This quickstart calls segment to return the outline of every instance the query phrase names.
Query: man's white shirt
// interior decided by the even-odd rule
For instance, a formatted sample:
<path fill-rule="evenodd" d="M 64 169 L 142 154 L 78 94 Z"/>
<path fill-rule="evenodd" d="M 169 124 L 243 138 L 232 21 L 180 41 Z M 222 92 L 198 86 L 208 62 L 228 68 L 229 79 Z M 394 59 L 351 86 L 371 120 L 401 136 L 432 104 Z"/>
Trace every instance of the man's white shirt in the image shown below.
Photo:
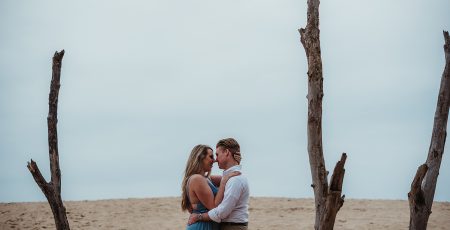
<path fill-rule="evenodd" d="M 232 177 L 227 181 L 226 185 L 223 199 L 219 206 L 213 209 L 208 212 L 209 217 L 214 221 L 219 223 L 222 222 L 226 222 L 243 223 L 248 222 L 249 188 L 247 178 L 241 174 L 241 175 Z M 241 165 L 236 165 L 224 171 L 223 174 L 224 176 L 234 171 L 238 171 L 240 172 L 242 168 Z"/>

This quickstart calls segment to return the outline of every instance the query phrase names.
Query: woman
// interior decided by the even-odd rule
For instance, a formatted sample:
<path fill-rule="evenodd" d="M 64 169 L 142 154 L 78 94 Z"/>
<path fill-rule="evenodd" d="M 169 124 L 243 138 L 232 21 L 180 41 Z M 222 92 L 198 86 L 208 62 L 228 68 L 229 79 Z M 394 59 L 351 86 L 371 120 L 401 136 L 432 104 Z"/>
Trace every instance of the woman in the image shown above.
<path fill-rule="evenodd" d="M 212 176 L 210 175 L 214 160 L 213 150 L 208 145 L 198 145 L 193 148 L 186 164 L 185 175 L 182 184 L 182 198 L 181 207 L 183 211 L 187 210 L 191 213 L 205 213 L 219 205 L 223 198 L 226 183 L 230 177 L 239 175 L 239 172 L 232 173 L 222 178 L 221 176 Z M 187 227 L 186 230 L 219 230 L 219 224 L 211 221 L 209 222 L 198 222 Z"/>

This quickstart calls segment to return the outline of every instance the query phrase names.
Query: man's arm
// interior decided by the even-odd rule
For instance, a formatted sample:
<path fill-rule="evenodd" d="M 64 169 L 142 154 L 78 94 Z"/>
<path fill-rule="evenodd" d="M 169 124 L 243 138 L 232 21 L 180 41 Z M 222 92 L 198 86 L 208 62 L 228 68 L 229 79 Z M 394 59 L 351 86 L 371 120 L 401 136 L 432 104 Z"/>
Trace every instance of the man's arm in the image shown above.
<path fill-rule="evenodd" d="M 209 213 L 202 213 L 200 214 L 196 213 L 192 213 L 189 218 L 188 223 L 188 225 L 191 225 L 199 221 L 203 221 L 208 222 L 206 221 L 211 221 L 211 219 L 208 214 Z"/>

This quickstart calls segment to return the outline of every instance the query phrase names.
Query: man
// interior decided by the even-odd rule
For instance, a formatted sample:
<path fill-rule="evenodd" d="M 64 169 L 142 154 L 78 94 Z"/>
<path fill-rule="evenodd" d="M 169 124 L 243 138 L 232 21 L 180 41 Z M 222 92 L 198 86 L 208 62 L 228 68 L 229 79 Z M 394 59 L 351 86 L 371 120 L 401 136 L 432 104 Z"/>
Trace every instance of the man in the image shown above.
<path fill-rule="evenodd" d="M 220 230 L 247 230 L 248 226 L 249 188 L 247 178 L 241 174 L 241 175 L 230 178 L 226 184 L 224 193 L 224 197 L 221 203 L 216 208 L 212 209 L 207 213 L 199 214 L 191 214 L 188 224 L 192 224 L 198 221 L 214 221 L 220 223 Z M 219 168 L 224 170 L 223 175 L 226 175 L 234 171 L 241 171 L 241 167 L 240 163 L 241 159 L 240 147 L 237 141 L 232 138 L 227 138 L 219 141 L 216 146 L 216 160 L 218 163 Z"/>

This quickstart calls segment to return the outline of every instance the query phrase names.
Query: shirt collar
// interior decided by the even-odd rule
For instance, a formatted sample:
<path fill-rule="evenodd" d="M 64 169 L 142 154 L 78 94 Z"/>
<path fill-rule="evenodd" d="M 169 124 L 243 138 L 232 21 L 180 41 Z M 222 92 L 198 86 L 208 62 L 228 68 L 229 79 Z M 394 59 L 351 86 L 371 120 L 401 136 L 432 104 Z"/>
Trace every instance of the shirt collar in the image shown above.
<path fill-rule="evenodd" d="M 223 176 L 227 175 L 228 174 L 235 171 L 239 171 L 239 173 L 242 169 L 242 166 L 240 165 L 235 165 L 228 169 L 223 172 Z"/>

